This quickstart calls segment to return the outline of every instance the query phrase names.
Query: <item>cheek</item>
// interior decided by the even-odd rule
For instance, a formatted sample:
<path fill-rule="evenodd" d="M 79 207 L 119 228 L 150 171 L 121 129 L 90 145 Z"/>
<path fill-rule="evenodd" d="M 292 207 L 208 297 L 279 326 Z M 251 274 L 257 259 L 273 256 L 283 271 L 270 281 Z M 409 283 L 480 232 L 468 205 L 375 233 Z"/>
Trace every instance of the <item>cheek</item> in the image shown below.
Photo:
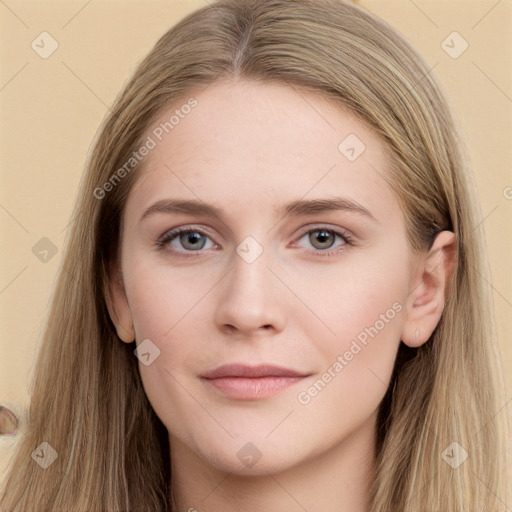
<path fill-rule="evenodd" d="M 157 411 L 160 401 L 172 402 L 188 398 L 179 383 L 184 382 L 196 375 L 199 368 L 205 368 L 212 353 L 212 347 L 207 343 L 211 338 L 213 324 L 206 310 L 209 292 L 214 287 L 216 280 L 205 272 L 191 272 L 180 269 L 172 269 L 164 265 L 154 265 L 141 264 L 131 267 L 132 271 L 127 276 L 125 284 L 133 320 L 137 345 L 149 339 L 156 347 L 155 352 L 158 356 L 151 365 L 139 364 L 140 372 L 148 397 Z M 162 411 L 167 410 L 167 406 L 161 406 Z"/>
<path fill-rule="evenodd" d="M 206 337 L 199 331 L 204 322 L 204 303 L 200 300 L 208 290 L 207 283 L 192 282 L 182 278 L 180 273 L 159 267 L 141 265 L 133 268 L 132 279 L 127 280 L 126 287 L 134 324 L 137 346 L 149 339 L 157 348 L 157 356 L 148 366 L 139 361 L 139 371 L 145 392 L 154 410 L 169 431 L 177 429 L 181 437 L 186 438 L 188 428 L 176 417 L 187 417 L 187 424 L 204 422 L 204 417 L 192 396 L 195 392 L 193 386 L 198 367 L 203 368 L 202 362 L 205 352 L 198 342 Z"/>
<path fill-rule="evenodd" d="M 370 293 L 362 284 L 359 293 L 344 294 L 342 289 L 335 290 L 330 294 L 324 294 L 322 311 L 324 320 L 335 333 L 318 336 L 320 328 L 313 329 L 304 322 L 303 329 L 309 329 L 308 339 L 314 340 L 315 355 L 320 353 L 322 362 L 318 374 L 306 384 L 299 389 L 295 400 L 304 407 L 307 418 L 318 417 L 332 425 L 347 425 L 355 428 L 377 410 L 385 394 L 390 382 L 402 331 L 404 308 L 399 289 L 392 286 L 377 286 L 374 282 Z"/>
<path fill-rule="evenodd" d="M 404 310 L 408 289 L 407 261 L 403 254 L 381 253 L 373 255 L 361 255 L 354 253 L 338 265 L 321 265 L 313 272 L 303 272 L 295 271 L 295 275 L 286 275 L 287 282 L 294 282 L 294 293 L 304 302 L 301 315 L 298 308 L 295 312 L 298 320 L 303 319 L 303 325 L 316 328 L 317 332 L 331 336 L 336 348 L 343 348 L 335 343 L 345 343 L 361 335 L 360 340 L 364 342 L 365 334 L 369 328 L 375 336 L 375 331 L 372 327 L 376 328 L 382 338 L 396 338 L 400 336 L 403 319 L 402 311 Z"/>
<path fill-rule="evenodd" d="M 362 258 L 353 265 L 340 266 L 331 274 L 326 267 L 317 272 L 314 279 L 302 280 L 298 290 L 317 318 L 303 316 L 300 329 L 309 333 L 307 337 L 315 346 L 315 351 L 322 355 L 323 366 L 320 377 L 325 381 L 317 384 L 315 388 L 306 393 L 305 401 L 321 393 L 324 397 L 318 402 L 342 400 L 345 405 L 351 404 L 356 408 L 363 404 L 376 405 L 382 399 L 390 380 L 402 332 L 408 286 L 407 263 L 403 255 L 394 255 L 390 253 L 388 258 L 382 257 L 366 261 Z M 327 285 L 319 287 L 322 282 Z"/>
<path fill-rule="evenodd" d="M 190 316 L 215 284 L 215 279 L 206 272 L 191 272 L 187 270 L 170 268 L 164 265 L 152 265 L 140 264 L 132 267 L 131 278 L 125 280 L 126 291 L 128 296 L 137 340 L 148 338 L 158 340 L 168 339 L 181 324 L 188 321 Z"/>

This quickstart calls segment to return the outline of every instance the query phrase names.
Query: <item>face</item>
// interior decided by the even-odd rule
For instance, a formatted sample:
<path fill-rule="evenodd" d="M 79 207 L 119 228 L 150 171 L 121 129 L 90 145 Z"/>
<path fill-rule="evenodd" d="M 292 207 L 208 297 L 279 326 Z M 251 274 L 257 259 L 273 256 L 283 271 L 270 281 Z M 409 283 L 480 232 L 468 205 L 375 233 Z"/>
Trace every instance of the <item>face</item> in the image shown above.
<path fill-rule="evenodd" d="M 317 95 L 282 86 L 244 82 L 217 83 L 196 94 L 193 108 L 183 108 L 188 98 L 169 107 L 145 134 L 155 143 L 144 160 L 142 173 L 130 194 L 124 211 L 121 261 L 122 281 L 112 284 L 113 314 L 121 339 L 138 343 L 140 375 L 151 405 L 168 430 L 173 456 L 199 461 L 229 472 L 258 474 L 289 468 L 324 454 L 350 449 L 359 438 L 371 451 L 377 410 L 389 383 L 397 350 L 407 322 L 407 306 L 417 263 L 408 248 L 404 216 L 384 177 L 388 164 L 382 141 L 357 118 Z M 162 127 L 178 109 L 179 119 L 167 133 Z"/>

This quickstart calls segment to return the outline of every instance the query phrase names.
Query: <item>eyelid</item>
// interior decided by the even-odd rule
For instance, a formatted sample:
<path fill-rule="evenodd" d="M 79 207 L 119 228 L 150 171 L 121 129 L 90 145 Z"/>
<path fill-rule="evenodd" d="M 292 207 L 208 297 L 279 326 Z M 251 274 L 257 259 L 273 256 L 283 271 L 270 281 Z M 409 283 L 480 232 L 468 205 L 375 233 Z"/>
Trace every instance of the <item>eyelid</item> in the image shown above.
<path fill-rule="evenodd" d="M 339 226 L 333 226 L 327 223 L 313 223 L 301 229 L 298 239 L 302 238 L 304 235 L 313 231 L 322 230 L 328 231 L 337 234 L 343 238 L 347 240 L 347 242 L 352 242 L 354 237 L 352 233 L 346 229 Z"/>

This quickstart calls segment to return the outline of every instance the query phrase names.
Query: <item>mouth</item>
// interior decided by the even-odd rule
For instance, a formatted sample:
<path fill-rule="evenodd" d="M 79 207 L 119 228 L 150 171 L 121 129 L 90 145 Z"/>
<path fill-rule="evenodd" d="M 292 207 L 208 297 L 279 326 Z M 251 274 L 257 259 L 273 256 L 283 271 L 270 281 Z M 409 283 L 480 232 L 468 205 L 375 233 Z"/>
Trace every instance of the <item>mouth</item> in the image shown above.
<path fill-rule="evenodd" d="M 207 385 L 213 387 L 222 394 L 232 399 L 245 401 L 252 400 L 261 400 L 275 395 L 311 375 L 290 369 L 269 364 L 264 364 L 256 366 L 251 366 L 243 364 L 232 364 L 221 366 L 201 376 L 202 381 Z"/>

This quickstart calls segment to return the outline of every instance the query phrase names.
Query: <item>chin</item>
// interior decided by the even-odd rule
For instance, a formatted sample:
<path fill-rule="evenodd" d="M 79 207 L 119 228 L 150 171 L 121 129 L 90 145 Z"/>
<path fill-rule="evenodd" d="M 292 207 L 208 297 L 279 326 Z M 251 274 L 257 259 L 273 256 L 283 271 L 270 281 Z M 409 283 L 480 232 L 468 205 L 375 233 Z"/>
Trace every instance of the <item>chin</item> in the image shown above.
<path fill-rule="evenodd" d="M 246 440 L 233 439 L 228 443 L 224 443 L 221 445 L 209 446 L 207 450 L 200 450 L 197 454 L 218 470 L 240 476 L 268 476 L 268 473 L 277 473 L 292 467 L 298 463 L 297 456 L 297 450 L 286 446 L 281 442 L 275 444 L 263 439 L 250 441 Z M 289 455 L 294 454 L 293 460 Z"/>

